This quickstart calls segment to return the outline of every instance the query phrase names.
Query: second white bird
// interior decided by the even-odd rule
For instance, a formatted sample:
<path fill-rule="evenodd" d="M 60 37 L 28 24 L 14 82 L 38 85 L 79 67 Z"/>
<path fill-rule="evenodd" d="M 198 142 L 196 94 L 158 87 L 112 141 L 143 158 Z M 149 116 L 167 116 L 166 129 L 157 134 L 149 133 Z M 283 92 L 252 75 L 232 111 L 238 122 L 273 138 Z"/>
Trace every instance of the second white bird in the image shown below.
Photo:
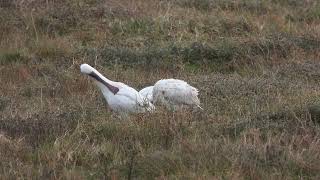
<path fill-rule="evenodd" d="M 148 99 L 153 103 L 156 105 L 164 105 L 167 109 L 174 110 L 175 110 L 179 107 L 186 106 L 197 107 L 201 109 L 200 105 L 200 101 L 198 97 L 198 90 L 194 87 L 193 87 L 186 82 L 182 80 L 176 79 L 163 79 L 158 81 L 157 81 L 154 86 L 150 86 L 143 89 L 139 92 L 141 95 Z"/>

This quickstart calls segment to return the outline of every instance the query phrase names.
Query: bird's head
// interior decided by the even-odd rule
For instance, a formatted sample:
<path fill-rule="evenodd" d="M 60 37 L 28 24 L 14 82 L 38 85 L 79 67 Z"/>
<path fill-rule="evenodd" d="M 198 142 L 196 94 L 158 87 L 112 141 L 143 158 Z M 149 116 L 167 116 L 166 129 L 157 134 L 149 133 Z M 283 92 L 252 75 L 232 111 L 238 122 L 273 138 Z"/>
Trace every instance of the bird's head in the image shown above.
<path fill-rule="evenodd" d="M 89 74 L 93 72 L 94 72 L 95 69 L 89 65 L 87 64 L 81 64 L 80 68 L 81 72 L 85 74 Z"/>

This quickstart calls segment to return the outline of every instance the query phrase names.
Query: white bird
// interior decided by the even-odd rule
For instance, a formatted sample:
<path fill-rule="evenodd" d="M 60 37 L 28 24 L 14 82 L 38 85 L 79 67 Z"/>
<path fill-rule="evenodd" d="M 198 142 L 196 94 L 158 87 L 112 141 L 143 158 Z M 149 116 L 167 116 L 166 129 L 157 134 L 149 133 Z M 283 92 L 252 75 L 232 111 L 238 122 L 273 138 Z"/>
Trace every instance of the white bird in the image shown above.
<path fill-rule="evenodd" d="M 152 103 L 153 101 L 153 90 L 154 86 L 150 86 L 146 87 L 140 90 L 139 93 L 141 95 L 145 98 Z"/>
<path fill-rule="evenodd" d="M 94 68 L 87 64 L 82 64 L 80 67 L 81 72 L 88 75 L 94 79 L 96 84 L 100 89 L 106 100 L 111 109 L 116 112 L 122 116 L 126 116 L 127 114 L 134 113 L 139 113 L 150 112 L 154 111 L 155 107 L 151 102 L 144 98 L 133 88 L 123 83 L 119 82 L 115 82 L 108 79 L 101 74 Z"/>
<path fill-rule="evenodd" d="M 184 105 L 193 107 L 197 107 L 201 109 L 200 105 L 200 101 L 198 97 L 198 90 L 194 87 L 193 87 L 186 82 L 182 80 L 174 79 L 163 79 L 156 82 L 153 88 L 152 96 L 154 105 L 158 105 L 157 104 L 166 106 L 169 109 L 174 110 L 178 107 L 184 106 Z"/>

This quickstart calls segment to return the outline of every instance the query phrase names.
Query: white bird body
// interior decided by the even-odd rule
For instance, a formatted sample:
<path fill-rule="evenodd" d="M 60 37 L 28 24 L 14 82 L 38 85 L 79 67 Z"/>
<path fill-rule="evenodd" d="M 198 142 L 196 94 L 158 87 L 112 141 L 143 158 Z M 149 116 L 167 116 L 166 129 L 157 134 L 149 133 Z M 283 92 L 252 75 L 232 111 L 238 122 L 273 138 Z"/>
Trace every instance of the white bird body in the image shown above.
<path fill-rule="evenodd" d="M 80 67 L 82 73 L 86 74 L 94 78 L 97 85 L 100 89 L 106 100 L 111 109 L 119 114 L 124 115 L 131 113 L 139 113 L 150 112 L 155 109 L 152 103 L 148 101 L 144 98 L 133 88 L 123 83 L 119 82 L 115 82 L 108 79 L 101 74 L 94 68 L 87 64 L 82 64 Z"/>
<path fill-rule="evenodd" d="M 200 107 L 198 108 L 202 109 L 200 106 L 200 101 L 198 97 L 198 90 L 190 85 L 186 82 L 182 80 L 174 79 L 163 79 L 156 82 L 153 89 L 153 100 L 154 104 L 158 104 L 163 105 L 170 109 L 175 109 L 176 107 L 180 107 L 184 105 L 195 107 Z"/>
<path fill-rule="evenodd" d="M 148 100 L 148 101 L 153 102 L 153 90 L 154 86 L 150 86 L 146 87 L 139 91 L 140 96 L 141 95 Z"/>

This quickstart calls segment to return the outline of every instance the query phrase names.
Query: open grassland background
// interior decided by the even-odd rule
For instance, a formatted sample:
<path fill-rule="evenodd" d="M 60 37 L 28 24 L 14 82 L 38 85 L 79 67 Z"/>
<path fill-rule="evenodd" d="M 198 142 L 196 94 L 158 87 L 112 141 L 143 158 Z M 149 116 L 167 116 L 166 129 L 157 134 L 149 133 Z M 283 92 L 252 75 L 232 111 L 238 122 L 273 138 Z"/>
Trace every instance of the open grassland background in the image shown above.
<path fill-rule="evenodd" d="M 171 179 L 179 178 L 258 179 L 320 179 L 320 72 L 320 1 L 314 0 L 108 0 L 0 0 L 0 173 L 2 178 L 25 177 L 75 179 L 98 178 L 148 178 Z M 135 116 L 128 120 L 120 120 L 113 116 L 99 91 L 88 78 L 79 73 L 80 63 L 89 63 L 111 79 L 124 82 L 137 89 L 150 85 L 162 78 L 177 78 L 185 80 L 199 89 L 204 112 L 183 112 L 172 114 L 160 110 L 154 114 Z"/>

